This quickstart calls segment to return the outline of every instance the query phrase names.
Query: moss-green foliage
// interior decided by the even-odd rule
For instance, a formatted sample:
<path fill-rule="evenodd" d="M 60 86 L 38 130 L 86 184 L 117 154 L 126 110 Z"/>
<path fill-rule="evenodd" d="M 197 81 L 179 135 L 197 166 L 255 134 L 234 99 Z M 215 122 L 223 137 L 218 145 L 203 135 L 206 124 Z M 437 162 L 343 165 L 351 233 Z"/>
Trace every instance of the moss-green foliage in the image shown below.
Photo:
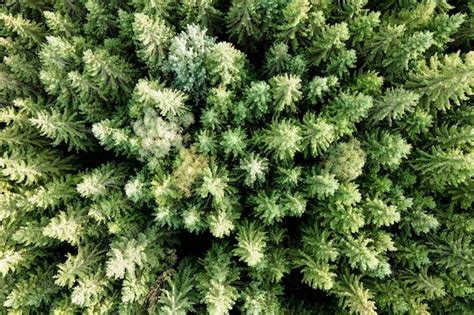
<path fill-rule="evenodd" d="M 473 215 L 474 189 L 474 4 L 469 0 L 337 0 L 110 0 L 4 0 L 0 6 L 0 314 L 289 314 L 472 314 L 474 287 Z"/>

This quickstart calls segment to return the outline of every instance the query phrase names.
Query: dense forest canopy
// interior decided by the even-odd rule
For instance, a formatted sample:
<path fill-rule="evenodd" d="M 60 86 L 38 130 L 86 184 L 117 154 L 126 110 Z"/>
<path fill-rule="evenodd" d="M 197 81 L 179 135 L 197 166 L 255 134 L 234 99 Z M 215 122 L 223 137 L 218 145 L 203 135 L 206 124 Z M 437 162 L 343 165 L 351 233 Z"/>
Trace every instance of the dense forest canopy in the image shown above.
<path fill-rule="evenodd" d="M 0 11 L 0 314 L 254 314 L 472 314 L 474 310 L 474 218 L 472 210 L 474 198 L 474 3 L 470 0 L 45 0 L 3 0 Z"/>

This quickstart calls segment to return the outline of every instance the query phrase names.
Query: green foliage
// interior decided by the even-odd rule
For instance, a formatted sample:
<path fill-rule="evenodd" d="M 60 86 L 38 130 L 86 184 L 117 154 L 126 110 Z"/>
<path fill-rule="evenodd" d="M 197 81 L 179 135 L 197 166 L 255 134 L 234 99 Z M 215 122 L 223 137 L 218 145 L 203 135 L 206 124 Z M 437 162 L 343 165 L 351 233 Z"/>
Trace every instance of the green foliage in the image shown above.
<path fill-rule="evenodd" d="M 302 282 L 309 285 L 311 288 L 316 289 L 329 290 L 333 287 L 334 283 L 335 273 L 331 272 L 331 265 L 324 263 L 320 263 L 316 262 L 309 256 L 303 253 L 302 253 L 300 259 L 295 260 L 296 264 L 302 267 L 303 278 Z"/>
<path fill-rule="evenodd" d="M 196 98 L 199 98 L 203 93 L 206 86 L 206 79 L 205 58 L 211 47 L 214 44 L 212 39 L 206 35 L 206 31 L 198 26 L 191 24 L 185 28 L 187 29 L 172 39 L 169 48 L 169 53 L 166 65 L 166 69 L 174 75 L 173 83 L 178 88 L 189 93 Z"/>
<path fill-rule="evenodd" d="M 298 77 L 286 74 L 273 77 L 270 81 L 270 84 L 272 89 L 273 99 L 275 103 L 275 111 L 279 112 L 283 111 L 287 108 L 292 112 L 298 111 L 295 105 L 300 99 L 302 94 L 300 90 L 301 88 L 301 81 Z"/>
<path fill-rule="evenodd" d="M 65 171 L 71 170 L 70 160 L 61 160 L 60 155 L 53 151 L 33 152 L 29 151 L 17 151 L 9 155 L 6 151 L 3 157 L 0 158 L 0 166 L 2 175 L 17 183 L 23 183 L 27 185 L 35 184 L 36 183 L 43 179 L 59 176 Z"/>
<path fill-rule="evenodd" d="M 257 38 L 261 36 L 259 33 L 259 25 L 261 16 L 257 9 L 257 0 L 233 0 L 230 8 L 226 16 L 226 20 L 228 27 L 230 36 L 235 39 L 240 44 L 246 41 L 250 38 Z"/>
<path fill-rule="evenodd" d="M 435 109 L 444 110 L 451 108 L 452 105 L 459 105 L 461 101 L 468 99 L 468 96 L 472 95 L 472 87 L 474 84 L 473 72 L 474 62 L 474 53 L 470 52 L 464 56 L 464 63 L 459 54 L 459 53 L 444 55 L 441 59 L 436 55 L 431 57 L 429 63 L 423 66 L 418 73 L 414 73 L 407 85 L 409 88 L 413 89 L 423 96 L 428 103 L 433 105 Z"/>
<path fill-rule="evenodd" d="M 242 159 L 240 165 L 240 169 L 245 172 L 245 177 L 244 181 L 245 185 L 249 186 L 253 186 L 257 181 L 262 183 L 265 179 L 265 175 L 268 169 L 268 162 L 266 158 L 261 158 L 257 155 L 250 153 L 248 156 Z"/>
<path fill-rule="evenodd" d="M 133 30 L 139 49 L 137 52 L 141 59 L 148 65 L 150 69 L 154 70 L 161 64 L 165 57 L 165 53 L 173 34 L 171 30 L 162 19 L 158 17 L 156 18 L 151 17 L 142 13 L 137 13 L 134 15 Z"/>
<path fill-rule="evenodd" d="M 207 308 L 208 313 L 215 314 L 228 314 L 229 311 L 233 306 L 238 296 L 238 292 L 233 284 L 238 278 L 238 271 L 235 267 L 228 252 L 226 252 L 226 245 L 215 244 L 207 254 L 202 262 L 204 269 L 202 273 L 198 275 L 198 289 L 202 292 Z"/>
<path fill-rule="evenodd" d="M 77 279 L 87 277 L 87 275 L 93 271 L 100 259 L 101 252 L 95 248 L 93 249 L 85 247 L 81 247 L 76 255 L 74 256 L 69 253 L 67 255 L 67 259 L 64 263 L 58 264 L 58 273 L 54 276 L 55 280 L 55 284 L 62 286 L 72 287 L 76 283 Z"/>
<path fill-rule="evenodd" d="M 264 284 L 257 282 L 253 282 L 250 286 L 246 288 L 242 295 L 243 295 L 242 299 L 244 300 L 243 310 L 248 314 L 277 314 L 282 311 L 282 307 L 279 301 L 281 294 L 281 287 L 277 287 L 273 285 Z"/>
<path fill-rule="evenodd" d="M 271 100 L 271 93 L 270 86 L 266 82 L 260 81 L 253 81 L 250 85 L 245 91 L 245 95 L 244 102 L 245 105 L 253 115 L 256 120 L 262 118 L 269 111 L 269 107 Z"/>
<path fill-rule="evenodd" d="M 338 78 L 335 76 L 321 77 L 315 76 L 309 83 L 308 99 L 313 103 L 315 103 L 319 100 L 328 92 L 334 87 L 338 85 Z"/>
<path fill-rule="evenodd" d="M 83 175 L 80 183 L 78 183 L 77 188 L 78 193 L 83 197 L 87 198 L 96 199 L 106 195 L 111 189 L 118 188 L 123 180 L 123 170 L 116 166 L 112 164 L 107 164 L 93 170 L 88 174 Z"/>
<path fill-rule="evenodd" d="M 369 211 L 369 221 L 376 226 L 388 226 L 400 221 L 400 214 L 395 206 L 391 205 L 389 206 L 385 204 L 382 200 L 378 199 L 374 199 L 372 200 L 367 200 L 366 206 Z"/>
<path fill-rule="evenodd" d="M 217 169 L 216 165 L 212 165 L 204 170 L 202 176 L 202 182 L 200 186 L 197 190 L 198 195 L 202 198 L 205 198 L 209 196 L 212 197 L 214 203 L 219 204 L 223 203 L 225 198 L 226 193 L 228 193 L 230 188 L 228 184 L 229 179 L 226 170 L 222 169 Z"/>
<path fill-rule="evenodd" d="M 348 308 L 350 312 L 358 314 L 376 314 L 376 307 L 374 302 L 370 300 L 371 296 L 370 291 L 364 288 L 363 283 L 361 283 L 359 278 L 353 275 L 347 274 L 343 274 L 340 286 L 336 290 L 336 294 L 341 300 L 340 305 L 345 308 Z"/>
<path fill-rule="evenodd" d="M 307 188 L 309 196 L 313 197 L 315 196 L 319 199 L 324 199 L 331 196 L 336 192 L 339 187 L 339 183 L 336 179 L 334 174 L 331 174 L 327 172 L 323 172 L 319 175 L 313 174 L 309 175 L 306 180 Z"/>
<path fill-rule="evenodd" d="M 236 87 L 240 86 L 242 81 L 246 79 L 245 69 L 246 63 L 245 55 L 241 52 L 235 49 L 231 43 L 221 42 L 214 45 L 210 50 L 206 58 L 206 68 L 210 78 L 211 84 L 215 85 L 218 83 L 224 86 Z"/>
<path fill-rule="evenodd" d="M 99 95 L 105 100 L 106 100 L 110 97 L 126 95 L 131 91 L 130 86 L 133 81 L 132 70 L 128 64 L 120 57 L 112 55 L 108 52 L 106 50 L 100 49 L 93 51 L 89 49 L 84 52 L 83 58 L 85 79 L 92 83 L 97 90 Z"/>
<path fill-rule="evenodd" d="M 84 26 L 84 31 L 89 34 L 95 36 L 101 37 L 105 37 L 115 26 L 115 22 L 114 17 L 107 6 L 99 1 L 95 0 L 87 0 L 85 3 L 85 7 L 87 11 L 87 22 Z"/>
<path fill-rule="evenodd" d="M 361 93 L 354 94 L 342 93 L 335 98 L 322 112 L 322 116 L 335 125 L 336 129 L 336 138 L 338 139 L 344 135 L 350 135 L 354 131 L 356 122 L 358 123 L 368 116 L 369 111 L 373 106 L 373 98 Z"/>
<path fill-rule="evenodd" d="M 76 150 L 86 150 L 89 144 L 88 137 L 89 132 L 83 122 L 75 120 L 74 114 L 70 114 L 65 110 L 62 114 L 54 110 L 50 113 L 44 111 L 38 112 L 36 117 L 30 119 L 31 124 L 37 128 L 38 128 L 41 134 L 53 140 L 52 144 L 57 145 L 63 142 L 67 143 L 69 146 L 69 150 L 75 149 Z"/>
<path fill-rule="evenodd" d="M 407 158 L 411 150 L 411 145 L 407 143 L 399 134 L 391 134 L 387 132 L 378 133 L 377 131 L 368 136 L 367 147 L 367 152 L 369 157 L 376 163 L 388 168 L 396 168 L 399 166 L 403 159 Z"/>
<path fill-rule="evenodd" d="M 237 236 L 238 245 L 234 252 L 239 256 L 239 258 L 252 268 L 257 265 L 263 260 L 264 254 L 264 250 L 266 246 L 265 240 L 266 236 L 264 231 L 259 227 L 251 223 L 245 222 L 239 229 Z"/>
<path fill-rule="evenodd" d="M 39 24 L 36 23 L 24 18 L 20 14 L 16 15 L 17 16 L 8 13 L 2 12 L 0 15 L 0 19 L 5 27 L 8 31 L 16 33 L 19 36 L 31 40 L 36 43 L 41 43 L 44 37 L 44 32 Z"/>
<path fill-rule="evenodd" d="M 271 153 L 276 159 L 283 160 L 292 159 L 296 153 L 301 150 L 301 140 L 302 142 L 301 130 L 298 126 L 293 124 L 290 121 L 284 120 L 280 122 L 273 122 L 268 129 L 263 131 L 261 138 L 267 152 Z"/>
<path fill-rule="evenodd" d="M 370 117 L 374 122 L 378 122 L 386 119 L 390 123 L 394 120 L 398 120 L 408 113 L 412 112 L 416 106 L 420 97 L 415 93 L 400 88 L 398 89 L 391 89 L 386 91 L 382 97 L 378 100 L 376 100 L 374 106 L 371 110 Z"/>
<path fill-rule="evenodd" d="M 280 32 L 277 37 L 278 40 L 286 43 L 290 42 L 295 50 L 298 46 L 298 40 L 297 35 L 303 35 L 306 29 L 305 24 L 306 20 L 309 18 L 308 13 L 311 7 L 309 0 L 294 0 L 289 2 L 283 10 L 283 15 L 285 22 L 277 27 Z"/>
<path fill-rule="evenodd" d="M 182 263 L 178 272 L 171 277 L 168 277 L 166 286 L 163 290 L 158 301 L 159 308 L 159 312 L 163 314 L 176 315 L 183 315 L 194 310 L 193 306 L 196 302 L 195 297 L 193 294 L 193 290 L 196 285 L 194 278 L 194 274 L 195 270 L 190 266 Z"/>
<path fill-rule="evenodd" d="M 467 181 L 472 177 L 474 169 L 473 161 L 474 157 L 472 153 L 466 154 L 457 149 L 452 149 L 443 151 L 435 146 L 430 153 L 422 151 L 419 152 L 418 156 L 414 161 L 413 167 L 421 173 L 423 179 L 429 181 L 435 189 L 443 189 L 447 183 L 456 186 Z"/>
<path fill-rule="evenodd" d="M 318 117 L 312 113 L 307 113 L 303 118 L 304 142 L 308 148 L 311 156 L 316 157 L 320 154 L 327 150 L 332 142 L 336 140 L 336 127 L 332 124 L 327 122 L 324 118 Z"/>
<path fill-rule="evenodd" d="M 137 267 L 142 267 L 146 259 L 145 250 L 146 244 L 144 244 L 135 240 L 124 240 L 112 243 L 110 251 L 108 253 L 108 259 L 106 263 L 106 276 L 115 279 L 123 279 L 125 276 L 135 278 L 135 271 Z"/>
<path fill-rule="evenodd" d="M 244 151 L 246 147 L 246 136 L 243 130 L 236 128 L 238 129 L 224 131 L 222 135 L 221 145 L 225 154 L 227 155 L 231 155 L 234 157 L 241 155 Z"/>
<path fill-rule="evenodd" d="M 328 235 L 325 230 L 322 233 L 313 227 L 303 231 L 303 250 L 298 253 L 298 257 L 294 262 L 297 266 L 302 268 L 301 271 L 303 274 L 303 282 L 315 289 L 321 289 L 327 291 L 333 288 L 335 282 L 336 274 L 333 272 L 334 266 L 328 263 L 335 261 L 339 253 L 332 241 L 328 239 Z"/>
<path fill-rule="evenodd" d="M 349 39 L 350 35 L 348 30 L 347 23 L 343 22 L 342 23 L 331 25 L 326 25 L 324 29 L 314 38 L 313 49 L 314 58 L 313 61 L 316 65 L 334 58 L 337 53 L 345 49 L 345 42 Z"/>
<path fill-rule="evenodd" d="M 62 14 L 60 12 L 48 11 L 44 11 L 43 14 L 46 20 L 47 27 L 53 32 L 54 35 L 59 35 L 70 36 L 76 33 L 77 27 L 74 22 L 68 15 Z"/>
<path fill-rule="evenodd" d="M 474 286 L 473 218 L 474 190 L 474 101 L 474 5 L 464 0 L 231 0 L 110 0 L 5 0 L 0 15 L 0 314 L 346 314 L 472 314 Z"/>
<path fill-rule="evenodd" d="M 339 179 L 345 181 L 350 181 L 355 179 L 362 174 L 362 169 L 365 163 L 366 153 L 362 149 L 358 140 L 353 140 L 350 142 L 340 143 L 329 150 L 327 158 L 325 162 L 325 168 L 328 172 L 334 174 Z"/>

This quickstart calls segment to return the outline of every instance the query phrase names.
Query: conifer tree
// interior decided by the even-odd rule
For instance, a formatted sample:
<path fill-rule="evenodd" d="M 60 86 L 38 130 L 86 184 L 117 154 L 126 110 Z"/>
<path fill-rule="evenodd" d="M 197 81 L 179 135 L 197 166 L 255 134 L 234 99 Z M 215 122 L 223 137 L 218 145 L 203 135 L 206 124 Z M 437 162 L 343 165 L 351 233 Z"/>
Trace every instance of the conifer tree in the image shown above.
<path fill-rule="evenodd" d="M 442 110 L 449 109 L 453 104 L 458 105 L 462 100 L 466 100 L 472 93 L 473 78 L 472 77 L 474 61 L 474 55 L 471 51 L 462 60 L 459 53 L 445 55 L 441 59 L 436 55 L 431 57 L 429 63 L 423 66 L 418 73 L 413 74 L 412 78 L 407 85 L 425 97 L 426 101 L 433 104 L 434 108 Z"/>
<path fill-rule="evenodd" d="M 226 16 L 226 20 L 228 27 L 230 36 L 237 40 L 238 43 L 241 44 L 251 38 L 258 38 L 262 35 L 259 32 L 259 27 L 261 16 L 260 12 L 258 10 L 258 2 L 255 0 L 233 0 L 230 8 Z"/>
<path fill-rule="evenodd" d="M 156 19 L 142 13 L 136 13 L 134 16 L 133 28 L 134 34 L 140 48 L 138 51 L 139 55 L 146 64 L 153 70 L 160 66 L 165 57 L 165 50 L 169 43 L 173 34 L 171 30 L 161 18 L 157 17 Z"/>

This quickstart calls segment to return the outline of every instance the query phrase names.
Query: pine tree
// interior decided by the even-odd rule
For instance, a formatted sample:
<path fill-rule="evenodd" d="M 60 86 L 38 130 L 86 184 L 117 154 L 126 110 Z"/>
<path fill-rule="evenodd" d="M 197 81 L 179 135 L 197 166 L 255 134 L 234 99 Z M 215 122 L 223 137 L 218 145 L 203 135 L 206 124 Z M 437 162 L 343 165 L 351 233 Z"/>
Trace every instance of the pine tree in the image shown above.
<path fill-rule="evenodd" d="M 41 43 L 44 38 L 44 31 L 41 26 L 36 23 L 24 18 L 20 15 L 14 15 L 3 12 L 0 15 L 0 19 L 1 19 L 6 29 L 16 34 L 22 38 L 28 39 L 36 43 Z"/>
<path fill-rule="evenodd" d="M 301 88 L 301 82 L 300 78 L 286 74 L 273 77 L 270 81 L 270 84 L 272 89 L 273 97 L 275 104 L 275 111 L 279 112 L 284 111 L 287 106 L 291 112 L 297 111 L 296 104 L 300 99 L 302 94 L 300 90 Z"/>
<path fill-rule="evenodd" d="M 393 119 L 394 120 L 398 120 L 402 118 L 405 114 L 413 111 L 417 104 L 420 96 L 415 93 L 401 89 L 391 89 L 386 91 L 382 97 L 378 100 L 376 100 L 374 106 L 371 110 L 370 117 L 373 121 L 377 122 L 386 119 L 391 123 Z"/>
<path fill-rule="evenodd" d="M 183 16 L 183 25 L 194 23 L 206 28 L 207 29 L 211 29 L 214 25 L 218 25 L 220 21 L 221 12 L 215 7 L 215 0 L 206 0 L 202 1 L 188 0 L 184 0 L 182 3 L 180 8 Z"/>
<path fill-rule="evenodd" d="M 158 302 L 160 312 L 164 314 L 186 314 L 190 311 L 194 310 L 193 306 L 196 302 L 195 297 L 192 293 L 196 285 L 193 277 L 194 269 L 188 264 L 182 263 L 177 273 L 167 279 L 167 283 L 166 287 L 163 291 Z"/>
<path fill-rule="evenodd" d="M 292 122 L 286 120 L 279 122 L 274 122 L 271 124 L 269 129 L 263 132 L 261 141 L 263 142 L 266 149 L 275 159 L 284 160 L 293 158 L 296 153 L 301 150 L 301 140 L 302 140 L 300 128 L 298 125 L 292 124 Z"/>
<path fill-rule="evenodd" d="M 436 147 L 434 147 L 430 153 L 422 151 L 419 151 L 418 158 L 414 160 L 413 167 L 421 173 L 424 177 L 424 179 L 434 185 L 433 188 L 443 189 L 447 184 L 456 186 L 470 179 L 473 171 L 473 157 L 471 153 L 465 154 L 461 151 L 457 149 L 453 149 L 444 151 Z"/>
<path fill-rule="evenodd" d="M 268 168 L 268 160 L 260 157 L 255 154 L 251 153 L 240 161 L 240 168 L 244 173 L 245 177 L 244 181 L 245 185 L 252 187 L 256 182 L 261 182 L 265 181 L 265 176 L 267 172 Z"/>
<path fill-rule="evenodd" d="M 173 33 L 167 24 L 160 17 L 154 18 L 142 13 L 136 13 L 134 16 L 133 29 L 136 40 L 139 47 L 138 53 L 141 59 L 153 70 L 160 66 L 165 57 L 165 47 L 167 47 L 172 37 Z"/>
<path fill-rule="evenodd" d="M 284 17 L 285 23 L 279 26 L 278 28 L 280 32 L 277 37 L 278 40 L 286 43 L 290 42 L 292 47 L 296 50 L 298 46 L 298 40 L 297 36 L 305 36 L 306 27 L 305 23 L 308 18 L 308 13 L 311 7 L 310 2 L 306 0 L 294 0 L 289 2 L 282 12 Z"/>
<path fill-rule="evenodd" d="M 309 147 L 309 151 L 312 156 L 316 157 L 320 154 L 328 149 L 330 145 L 336 138 L 336 127 L 332 124 L 328 122 L 323 118 L 317 117 L 313 113 L 308 113 L 303 117 L 304 129 L 304 140 L 305 144 Z"/>
<path fill-rule="evenodd" d="M 376 307 L 374 302 L 370 300 L 371 296 L 370 291 L 364 289 L 363 285 L 358 277 L 348 274 L 342 275 L 342 281 L 340 285 L 337 289 L 336 293 L 341 299 L 340 305 L 344 307 L 357 314 L 376 314 Z"/>
<path fill-rule="evenodd" d="M 104 49 L 99 49 L 95 51 L 89 49 L 84 52 L 83 58 L 84 66 L 84 74 L 88 80 L 90 80 L 97 90 L 99 95 L 105 100 L 116 95 L 120 96 L 123 94 L 127 95 L 131 91 L 130 87 L 130 83 L 133 82 L 133 72 L 128 64 L 124 60 L 117 56 L 112 55 Z"/>
<path fill-rule="evenodd" d="M 71 169 L 70 159 L 61 159 L 60 155 L 52 151 L 35 152 L 37 153 L 25 151 L 23 152 L 17 151 L 9 155 L 6 151 L 0 161 L 1 173 L 12 181 L 19 183 L 23 183 L 28 185 L 37 183 L 41 179 L 60 175 L 63 172 Z"/>
<path fill-rule="evenodd" d="M 459 105 L 461 101 L 466 100 L 472 93 L 473 78 L 472 77 L 474 61 L 474 54 L 470 53 L 466 54 L 463 61 L 458 53 L 448 55 L 444 55 L 441 59 L 435 55 L 430 58 L 429 64 L 423 66 L 418 73 L 414 73 L 411 77 L 411 81 L 406 85 L 410 88 L 413 89 L 423 96 L 429 104 L 433 104 L 434 108 L 441 110 L 449 109 L 453 105 Z"/>
<path fill-rule="evenodd" d="M 313 47 L 313 51 L 314 57 L 313 61 L 317 66 L 322 62 L 326 61 L 334 55 L 337 52 L 345 48 L 345 43 L 350 37 L 348 28 L 346 23 L 342 22 L 342 23 L 331 25 L 326 25 L 322 32 L 314 39 Z"/>
<path fill-rule="evenodd" d="M 76 150 L 86 150 L 88 146 L 91 147 L 91 142 L 87 137 L 89 133 L 83 122 L 76 120 L 74 114 L 69 114 L 66 110 L 63 114 L 53 110 L 51 112 L 41 111 L 35 117 L 30 119 L 31 124 L 39 130 L 41 134 L 53 140 L 52 144 L 57 145 L 63 142 L 67 143 L 69 147 L 69 150 L 75 149 Z"/>
<path fill-rule="evenodd" d="M 238 276 L 238 271 L 232 265 L 230 254 L 225 252 L 225 245 L 216 244 L 207 254 L 202 263 L 204 267 L 204 271 L 198 275 L 198 288 L 203 294 L 204 300 L 207 305 L 207 312 L 214 314 L 227 314 L 234 304 L 237 298 L 238 294 L 236 289 L 233 285 Z"/>
<path fill-rule="evenodd" d="M 246 79 L 245 67 L 247 62 L 244 54 L 234 48 L 230 43 L 220 42 L 213 46 L 206 57 L 206 67 L 212 84 L 214 85 L 218 83 L 224 86 L 232 86 L 236 87 L 240 86 L 242 81 Z"/>
<path fill-rule="evenodd" d="M 248 265 L 251 267 L 254 267 L 259 264 L 263 260 L 265 247 L 266 247 L 265 238 L 266 236 L 264 231 L 259 227 L 251 223 L 246 222 L 239 228 L 237 236 L 238 245 L 235 251 L 236 255 Z"/>
<path fill-rule="evenodd" d="M 168 59 L 166 65 L 166 69 L 174 74 L 174 85 L 178 88 L 190 93 L 197 99 L 202 96 L 205 88 L 205 77 L 206 73 L 205 66 L 205 57 L 213 44 L 213 40 L 206 35 L 206 31 L 195 25 L 188 25 L 186 31 L 173 38 L 170 45 Z"/>
<path fill-rule="evenodd" d="M 399 166 L 403 159 L 407 158 L 411 151 L 411 145 L 407 143 L 399 134 L 391 134 L 387 132 L 379 133 L 375 130 L 368 138 L 367 144 L 368 144 L 367 152 L 370 158 L 386 168 L 396 168 Z"/>
<path fill-rule="evenodd" d="M 226 20 L 229 31 L 231 37 L 235 38 L 239 44 L 241 44 L 251 38 L 258 38 L 262 35 L 259 32 L 260 14 L 257 10 L 257 6 L 258 2 L 255 0 L 233 0 L 230 8 L 226 16 Z"/>

